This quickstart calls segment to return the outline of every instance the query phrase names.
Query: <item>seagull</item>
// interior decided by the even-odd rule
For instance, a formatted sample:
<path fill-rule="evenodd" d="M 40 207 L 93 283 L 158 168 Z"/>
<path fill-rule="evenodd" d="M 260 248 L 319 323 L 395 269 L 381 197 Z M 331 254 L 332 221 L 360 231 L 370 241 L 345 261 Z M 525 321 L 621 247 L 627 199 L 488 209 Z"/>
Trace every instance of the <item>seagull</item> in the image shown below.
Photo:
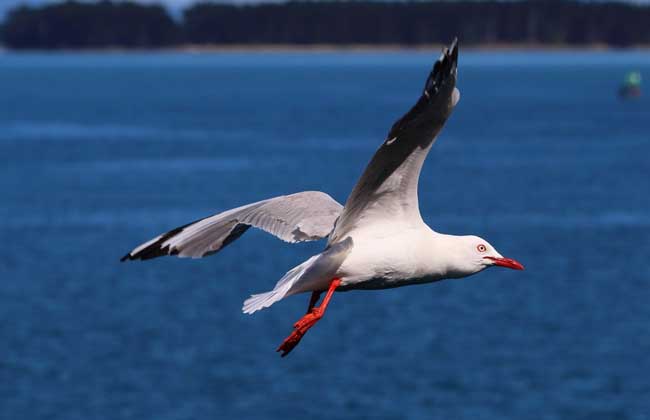
<path fill-rule="evenodd" d="M 277 348 L 283 358 L 294 349 L 309 329 L 322 318 L 335 291 L 384 289 L 468 277 L 494 265 L 522 271 L 524 267 L 519 262 L 504 257 L 486 240 L 474 235 L 459 236 L 440 233 L 433 230 L 422 220 L 418 204 L 418 182 L 423 162 L 449 116 L 459 101 L 460 93 L 456 87 L 457 75 L 458 44 L 455 38 L 450 46 L 445 48 L 428 76 L 422 93 L 415 105 L 393 125 L 385 140 L 374 155 L 343 206 L 324 192 L 308 191 L 272 198 L 239 207 L 189 223 L 158 236 L 132 250 L 122 260 L 145 260 L 167 255 L 182 257 L 200 258 L 216 253 L 241 236 L 252 226 L 267 232 L 289 243 L 328 239 L 325 249 L 287 272 L 271 291 L 253 295 L 244 302 L 242 312 L 251 314 L 292 295 L 311 292 L 307 313 L 295 323 L 293 331 Z M 323 292 L 325 296 L 320 305 L 316 306 Z"/>

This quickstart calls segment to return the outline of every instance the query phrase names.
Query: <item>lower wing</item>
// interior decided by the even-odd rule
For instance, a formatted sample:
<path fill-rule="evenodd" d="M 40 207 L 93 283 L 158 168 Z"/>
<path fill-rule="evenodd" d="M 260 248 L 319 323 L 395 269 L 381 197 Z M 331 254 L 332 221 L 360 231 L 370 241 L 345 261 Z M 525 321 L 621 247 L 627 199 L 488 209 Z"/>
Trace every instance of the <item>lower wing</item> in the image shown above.
<path fill-rule="evenodd" d="M 329 235 L 342 210 L 342 206 L 328 195 L 317 191 L 306 191 L 290 195 L 277 197 L 246 205 L 204 218 L 174 229 L 140 245 L 124 256 L 121 260 L 145 260 L 167 255 L 175 255 L 181 257 L 201 258 L 217 252 L 239 237 L 252 226 L 263 230 L 287 242 L 291 243 L 323 239 Z"/>

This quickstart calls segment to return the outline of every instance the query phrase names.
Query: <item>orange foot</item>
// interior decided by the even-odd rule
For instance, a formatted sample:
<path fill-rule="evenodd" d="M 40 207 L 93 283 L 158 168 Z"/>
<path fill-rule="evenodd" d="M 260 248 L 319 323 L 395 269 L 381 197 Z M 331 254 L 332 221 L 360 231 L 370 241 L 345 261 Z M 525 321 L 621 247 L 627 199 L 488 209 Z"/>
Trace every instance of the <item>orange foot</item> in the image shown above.
<path fill-rule="evenodd" d="M 340 284 L 340 279 L 334 279 L 330 284 L 328 291 L 322 303 L 319 307 L 314 307 L 320 293 L 315 291 L 310 302 L 308 313 L 294 324 L 294 330 L 281 344 L 276 351 L 281 352 L 281 357 L 285 357 L 287 355 L 296 347 L 308 330 L 316 324 L 323 316 L 334 291 Z"/>
<path fill-rule="evenodd" d="M 294 330 L 281 344 L 276 351 L 278 352 L 282 351 L 281 357 L 285 357 L 287 355 L 295 348 L 306 333 L 313 326 L 322 318 L 323 314 L 320 308 L 314 308 L 311 312 L 305 315 L 298 321 L 294 325 Z"/>

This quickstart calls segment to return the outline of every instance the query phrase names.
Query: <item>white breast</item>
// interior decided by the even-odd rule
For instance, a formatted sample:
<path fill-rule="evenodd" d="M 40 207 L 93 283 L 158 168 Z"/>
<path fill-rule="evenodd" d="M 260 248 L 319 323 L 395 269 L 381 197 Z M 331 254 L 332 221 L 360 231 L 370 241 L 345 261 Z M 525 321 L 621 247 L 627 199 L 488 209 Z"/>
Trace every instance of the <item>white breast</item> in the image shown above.
<path fill-rule="evenodd" d="M 423 223 L 415 225 L 393 224 L 372 225 L 372 227 L 358 230 L 350 233 L 354 243 L 352 250 L 337 272 L 337 276 L 342 280 L 342 289 L 367 288 L 377 289 L 402 286 L 407 284 L 428 282 L 438 280 L 444 276 L 445 264 L 440 258 L 435 258 L 435 239 L 438 234 L 434 232 Z"/>

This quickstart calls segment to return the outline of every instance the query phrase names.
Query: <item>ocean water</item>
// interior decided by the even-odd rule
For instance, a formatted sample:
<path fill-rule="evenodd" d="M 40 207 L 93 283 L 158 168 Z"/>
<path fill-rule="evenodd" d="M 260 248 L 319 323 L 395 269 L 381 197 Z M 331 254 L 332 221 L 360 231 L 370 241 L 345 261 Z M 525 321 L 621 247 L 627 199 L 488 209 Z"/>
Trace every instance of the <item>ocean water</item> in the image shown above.
<path fill-rule="evenodd" d="M 639 70 L 650 79 L 650 55 L 644 52 L 461 53 L 459 76 L 461 100 L 424 166 L 420 184 L 420 204 L 424 219 L 439 232 L 483 235 L 503 254 L 523 262 L 526 272 L 492 269 L 470 278 L 391 290 L 336 293 L 325 317 L 284 360 L 274 351 L 306 308 L 308 295 L 294 296 L 251 317 L 241 314 L 241 302 L 251 294 L 268 290 L 285 272 L 322 248 L 322 243 L 290 245 L 253 229 L 219 254 L 200 260 L 165 258 L 144 262 L 119 263 L 119 258 L 136 245 L 164 231 L 209 214 L 260 199 L 308 189 L 321 189 L 342 202 L 394 121 L 414 103 L 437 52 L 349 53 L 93 54 L 0 54 L 0 329 L 0 418 L 5 419 L 352 419 L 650 419 L 650 87 L 638 101 L 620 101 L 615 93 L 626 71 Z"/>

